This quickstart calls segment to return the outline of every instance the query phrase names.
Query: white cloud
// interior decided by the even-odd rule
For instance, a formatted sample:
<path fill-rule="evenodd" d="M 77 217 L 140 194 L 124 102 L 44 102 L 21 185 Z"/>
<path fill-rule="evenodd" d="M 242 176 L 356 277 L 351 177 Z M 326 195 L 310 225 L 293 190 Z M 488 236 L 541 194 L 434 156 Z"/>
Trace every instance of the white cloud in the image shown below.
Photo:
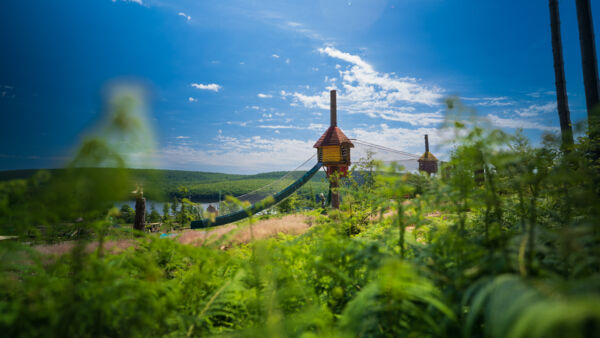
<path fill-rule="evenodd" d="M 370 65 L 364 61 L 358 56 L 349 54 L 328 46 L 324 48 L 319 48 L 319 52 L 322 54 L 326 54 L 331 57 L 339 59 L 353 64 L 371 72 L 375 72 Z"/>
<path fill-rule="evenodd" d="M 190 139 L 190 137 L 188 136 L 178 136 L 174 138 L 178 139 Z"/>
<path fill-rule="evenodd" d="M 286 93 L 285 95 L 292 95 L 296 101 L 302 103 L 305 107 L 309 108 L 313 108 L 328 109 L 329 105 L 329 92 L 324 92 L 319 95 L 306 95 L 299 93 L 294 93 L 290 94 Z"/>
<path fill-rule="evenodd" d="M 191 16 L 190 16 L 183 12 L 179 12 L 178 15 L 184 17 L 187 21 L 191 20 Z"/>
<path fill-rule="evenodd" d="M 300 27 L 301 25 L 300 23 L 289 21 L 291 22 L 287 22 L 287 25 L 291 27 Z"/>
<path fill-rule="evenodd" d="M 260 98 L 272 98 L 272 95 L 268 94 L 259 93 L 256 95 Z"/>
<path fill-rule="evenodd" d="M 229 172 L 252 173 L 279 170 L 292 170 L 316 153 L 313 147 L 314 140 L 306 140 L 265 138 L 258 136 L 243 138 L 225 136 L 220 133 L 215 140 L 217 144 L 205 145 L 201 148 L 190 145 L 172 144 L 158 151 L 156 155 L 162 163 L 168 163 L 170 167 L 203 170 L 210 169 Z M 309 163 L 305 169 L 309 169 L 315 163 Z"/>
<path fill-rule="evenodd" d="M 127 2 L 131 2 L 136 3 L 140 5 L 144 5 L 143 4 L 142 0 L 122 0 L 120 1 Z M 116 0 L 112 0 L 112 2 L 116 2 Z"/>
<path fill-rule="evenodd" d="M 544 125 L 538 122 L 521 119 L 507 118 L 502 118 L 494 114 L 488 114 L 487 118 L 493 126 L 503 128 L 511 128 L 536 129 L 546 131 L 556 131 L 560 128 L 551 126 Z"/>
<path fill-rule="evenodd" d="M 443 121 L 440 111 L 443 90 L 437 87 L 423 85 L 417 79 L 408 77 L 399 77 L 391 73 L 379 73 L 368 63 L 359 56 L 343 52 L 333 47 L 328 46 L 318 49 L 321 54 L 347 62 L 347 66 L 338 65 L 339 78 L 326 76 L 325 81 L 328 85 L 326 91 L 310 94 L 298 92 L 286 93 L 282 91 L 282 96 L 292 98 L 292 104 L 300 104 L 308 108 L 329 109 L 329 89 L 336 89 L 338 96 L 338 107 L 351 114 L 363 114 L 375 118 L 409 123 L 416 126 L 429 126 Z M 435 105 L 438 109 L 432 109 Z"/>
<path fill-rule="evenodd" d="M 522 117 L 530 117 L 537 116 L 541 113 L 548 113 L 553 112 L 557 110 L 557 106 L 555 102 L 550 101 L 543 105 L 533 104 L 526 108 L 519 109 L 515 110 L 516 114 Z"/>
<path fill-rule="evenodd" d="M 265 129 L 301 129 L 297 127 L 290 125 L 259 125 L 258 128 Z"/>
<path fill-rule="evenodd" d="M 189 97 L 188 100 L 190 102 L 196 102 L 199 100 L 193 97 Z"/>
<path fill-rule="evenodd" d="M 348 136 L 356 138 L 355 147 L 352 151 L 352 157 L 355 161 L 366 156 L 367 151 L 375 152 L 373 158 L 384 162 L 397 161 L 409 170 L 414 170 L 417 166 L 416 156 L 422 155 L 424 151 L 424 135 L 429 134 L 430 150 L 439 159 L 443 159 L 447 157 L 448 151 L 453 137 L 452 130 L 429 127 L 413 129 L 405 128 L 395 128 L 391 127 L 386 124 L 381 124 L 375 127 L 355 128 L 348 131 Z M 389 148 L 395 150 L 409 153 L 413 155 L 412 157 L 398 152 L 388 151 L 360 143 L 359 141 L 366 142 Z"/>
<path fill-rule="evenodd" d="M 528 93 L 525 95 L 535 98 L 539 98 L 544 95 L 556 96 L 556 92 L 554 91 L 549 91 L 539 90 L 534 92 Z"/>
<path fill-rule="evenodd" d="M 285 62 L 286 64 L 290 64 L 290 59 L 288 58 L 286 58 Z"/>
<path fill-rule="evenodd" d="M 207 90 L 217 92 L 222 88 L 220 85 L 214 83 L 206 84 L 192 83 L 191 86 L 197 89 L 203 90 Z"/>
<path fill-rule="evenodd" d="M 475 105 L 487 107 L 498 106 L 505 106 L 514 105 L 515 103 L 512 99 L 511 101 L 508 97 L 502 96 L 504 97 L 494 97 L 472 98 L 462 98 L 463 100 L 474 101 L 478 101 Z"/>
<path fill-rule="evenodd" d="M 272 54 L 272 57 L 277 59 L 281 57 L 280 56 L 276 54 Z"/>
<path fill-rule="evenodd" d="M 319 124 L 311 123 L 307 128 L 307 129 L 315 131 L 322 131 L 324 132 L 327 128 L 328 127 L 324 124 Z"/>
<path fill-rule="evenodd" d="M 444 118 L 441 111 L 429 113 L 414 113 L 414 108 L 410 107 L 405 107 L 407 108 L 396 110 L 385 110 L 374 113 L 370 112 L 367 114 L 371 117 L 378 117 L 386 120 L 393 121 L 403 122 L 408 123 L 413 126 L 426 126 L 438 124 L 443 122 Z"/>
<path fill-rule="evenodd" d="M 156 155 L 163 163 L 168 163 L 169 167 L 174 168 L 200 170 L 215 170 L 229 172 L 249 173 L 279 170 L 291 170 L 315 154 L 314 139 L 304 140 L 284 138 L 270 138 L 261 136 L 241 137 L 226 136 L 219 130 L 214 143 L 197 146 L 190 143 L 173 143 L 158 151 Z M 347 130 L 347 135 L 352 138 L 411 153 L 412 157 L 371 147 L 357 142 L 352 150 L 352 157 L 355 162 L 365 155 L 367 150 L 376 151 L 375 158 L 386 161 L 396 160 L 411 170 L 416 166 L 415 156 L 422 154 L 424 150 L 423 139 L 423 134 L 429 134 L 432 151 L 439 158 L 444 158 L 446 153 L 444 149 L 450 137 L 448 130 L 433 128 L 420 128 L 416 129 L 400 128 L 393 128 L 384 123 L 376 127 L 370 126 Z M 258 128 L 271 129 L 276 134 L 280 134 L 279 130 L 297 128 L 293 125 L 265 125 Z M 311 124 L 301 129 L 307 129 L 319 132 L 324 131 L 327 126 L 323 124 Z M 312 161 L 300 170 L 307 170 L 316 162 Z M 408 158 L 414 158 L 409 161 L 403 161 Z"/>
<path fill-rule="evenodd" d="M 247 120 L 246 122 L 236 121 L 227 121 L 226 124 L 231 125 L 236 125 L 244 127 L 248 124 Z M 221 133 L 221 130 L 219 130 L 219 133 Z"/>

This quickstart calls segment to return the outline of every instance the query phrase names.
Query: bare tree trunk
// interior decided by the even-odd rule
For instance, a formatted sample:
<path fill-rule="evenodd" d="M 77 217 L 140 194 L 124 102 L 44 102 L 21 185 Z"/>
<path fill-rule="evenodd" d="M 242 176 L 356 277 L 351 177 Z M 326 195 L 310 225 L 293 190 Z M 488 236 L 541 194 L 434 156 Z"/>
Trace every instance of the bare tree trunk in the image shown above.
<path fill-rule="evenodd" d="M 597 139 L 600 135 L 600 129 L 598 125 L 600 121 L 600 107 L 596 107 L 600 102 L 600 90 L 598 80 L 598 71 L 593 26 L 590 0 L 576 0 L 576 5 L 579 29 L 580 43 L 585 92 L 586 96 L 586 104 L 588 112 L 588 119 L 590 138 Z"/>
<path fill-rule="evenodd" d="M 146 201 L 142 194 L 140 194 L 136 196 L 135 214 L 134 227 L 135 230 L 143 231 L 145 228 L 145 223 L 146 205 Z"/>
<path fill-rule="evenodd" d="M 563 152 L 569 150 L 573 144 L 573 137 L 568 100 L 565 77 L 560 24 L 560 20 L 558 4 L 558 0 L 549 0 L 552 43 L 552 47 L 554 62 L 555 80 L 557 103 L 557 107 L 561 130 Z"/>

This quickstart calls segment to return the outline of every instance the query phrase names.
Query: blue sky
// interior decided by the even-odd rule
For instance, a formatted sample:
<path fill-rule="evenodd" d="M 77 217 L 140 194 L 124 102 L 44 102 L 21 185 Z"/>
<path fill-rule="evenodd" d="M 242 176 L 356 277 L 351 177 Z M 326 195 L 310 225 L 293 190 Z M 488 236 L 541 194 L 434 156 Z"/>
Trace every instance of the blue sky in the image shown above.
<path fill-rule="evenodd" d="M 329 123 L 328 90 L 337 88 L 339 124 L 349 137 L 419 154 L 423 152 L 422 135 L 428 133 L 433 144 L 442 144 L 444 134 L 437 129 L 443 120 L 443 97 L 457 95 L 495 126 L 513 133 L 518 126 L 537 144 L 542 132 L 559 130 L 555 103 L 553 66 L 547 1 L 407 0 L 208 1 L 100 0 L 25 1 L 9 0 L 0 2 L 0 120 L 0 169 L 59 167 L 64 164 L 86 129 L 96 123 L 103 112 L 103 96 L 110 84 L 133 81 L 144 84 L 149 93 L 150 118 L 156 130 L 157 142 L 152 165 L 160 168 L 243 173 L 292 169 L 314 153 L 312 146 Z M 566 77 L 573 122 L 586 117 L 576 15 L 573 1 L 560 1 Z M 594 14 L 600 10 L 600 0 L 591 1 Z M 597 37 L 600 15 L 594 15 Z"/>

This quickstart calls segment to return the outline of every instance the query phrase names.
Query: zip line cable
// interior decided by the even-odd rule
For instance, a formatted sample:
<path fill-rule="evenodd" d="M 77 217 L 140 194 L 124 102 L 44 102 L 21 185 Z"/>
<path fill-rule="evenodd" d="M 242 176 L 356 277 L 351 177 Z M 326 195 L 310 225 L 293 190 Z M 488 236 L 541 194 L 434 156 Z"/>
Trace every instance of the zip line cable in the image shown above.
<path fill-rule="evenodd" d="M 353 141 L 357 143 L 365 146 L 387 151 L 400 154 L 410 158 L 412 159 L 416 159 L 421 158 L 419 157 L 421 156 L 410 153 L 394 149 L 384 146 L 379 145 L 364 141 L 359 140 L 355 140 Z"/>

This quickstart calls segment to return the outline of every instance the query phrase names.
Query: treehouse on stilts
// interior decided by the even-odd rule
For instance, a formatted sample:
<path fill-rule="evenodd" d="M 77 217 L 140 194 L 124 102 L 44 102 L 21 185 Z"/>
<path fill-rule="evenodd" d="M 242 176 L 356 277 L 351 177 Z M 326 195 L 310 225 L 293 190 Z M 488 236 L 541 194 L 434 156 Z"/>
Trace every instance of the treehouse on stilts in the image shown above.
<path fill-rule="evenodd" d="M 330 94 L 330 126 L 315 144 L 313 148 L 317 148 L 318 156 L 318 160 L 326 169 L 326 173 L 330 183 L 331 205 L 333 209 L 339 209 L 339 194 L 338 190 L 340 177 L 347 175 L 348 169 L 351 163 L 350 156 L 350 148 L 355 147 L 352 143 L 337 125 L 337 114 L 336 91 L 331 89 Z"/>
<path fill-rule="evenodd" d="M 425 153 L 420 157 L 418 161 L 419 167 L 419 171 L 425 172 L 429 174 L 429 175 L 436 174 L 438 170 L 438 160 L 429 150 L 429 143 L 428 136 L 426 133 L 425 138 Z"/>

